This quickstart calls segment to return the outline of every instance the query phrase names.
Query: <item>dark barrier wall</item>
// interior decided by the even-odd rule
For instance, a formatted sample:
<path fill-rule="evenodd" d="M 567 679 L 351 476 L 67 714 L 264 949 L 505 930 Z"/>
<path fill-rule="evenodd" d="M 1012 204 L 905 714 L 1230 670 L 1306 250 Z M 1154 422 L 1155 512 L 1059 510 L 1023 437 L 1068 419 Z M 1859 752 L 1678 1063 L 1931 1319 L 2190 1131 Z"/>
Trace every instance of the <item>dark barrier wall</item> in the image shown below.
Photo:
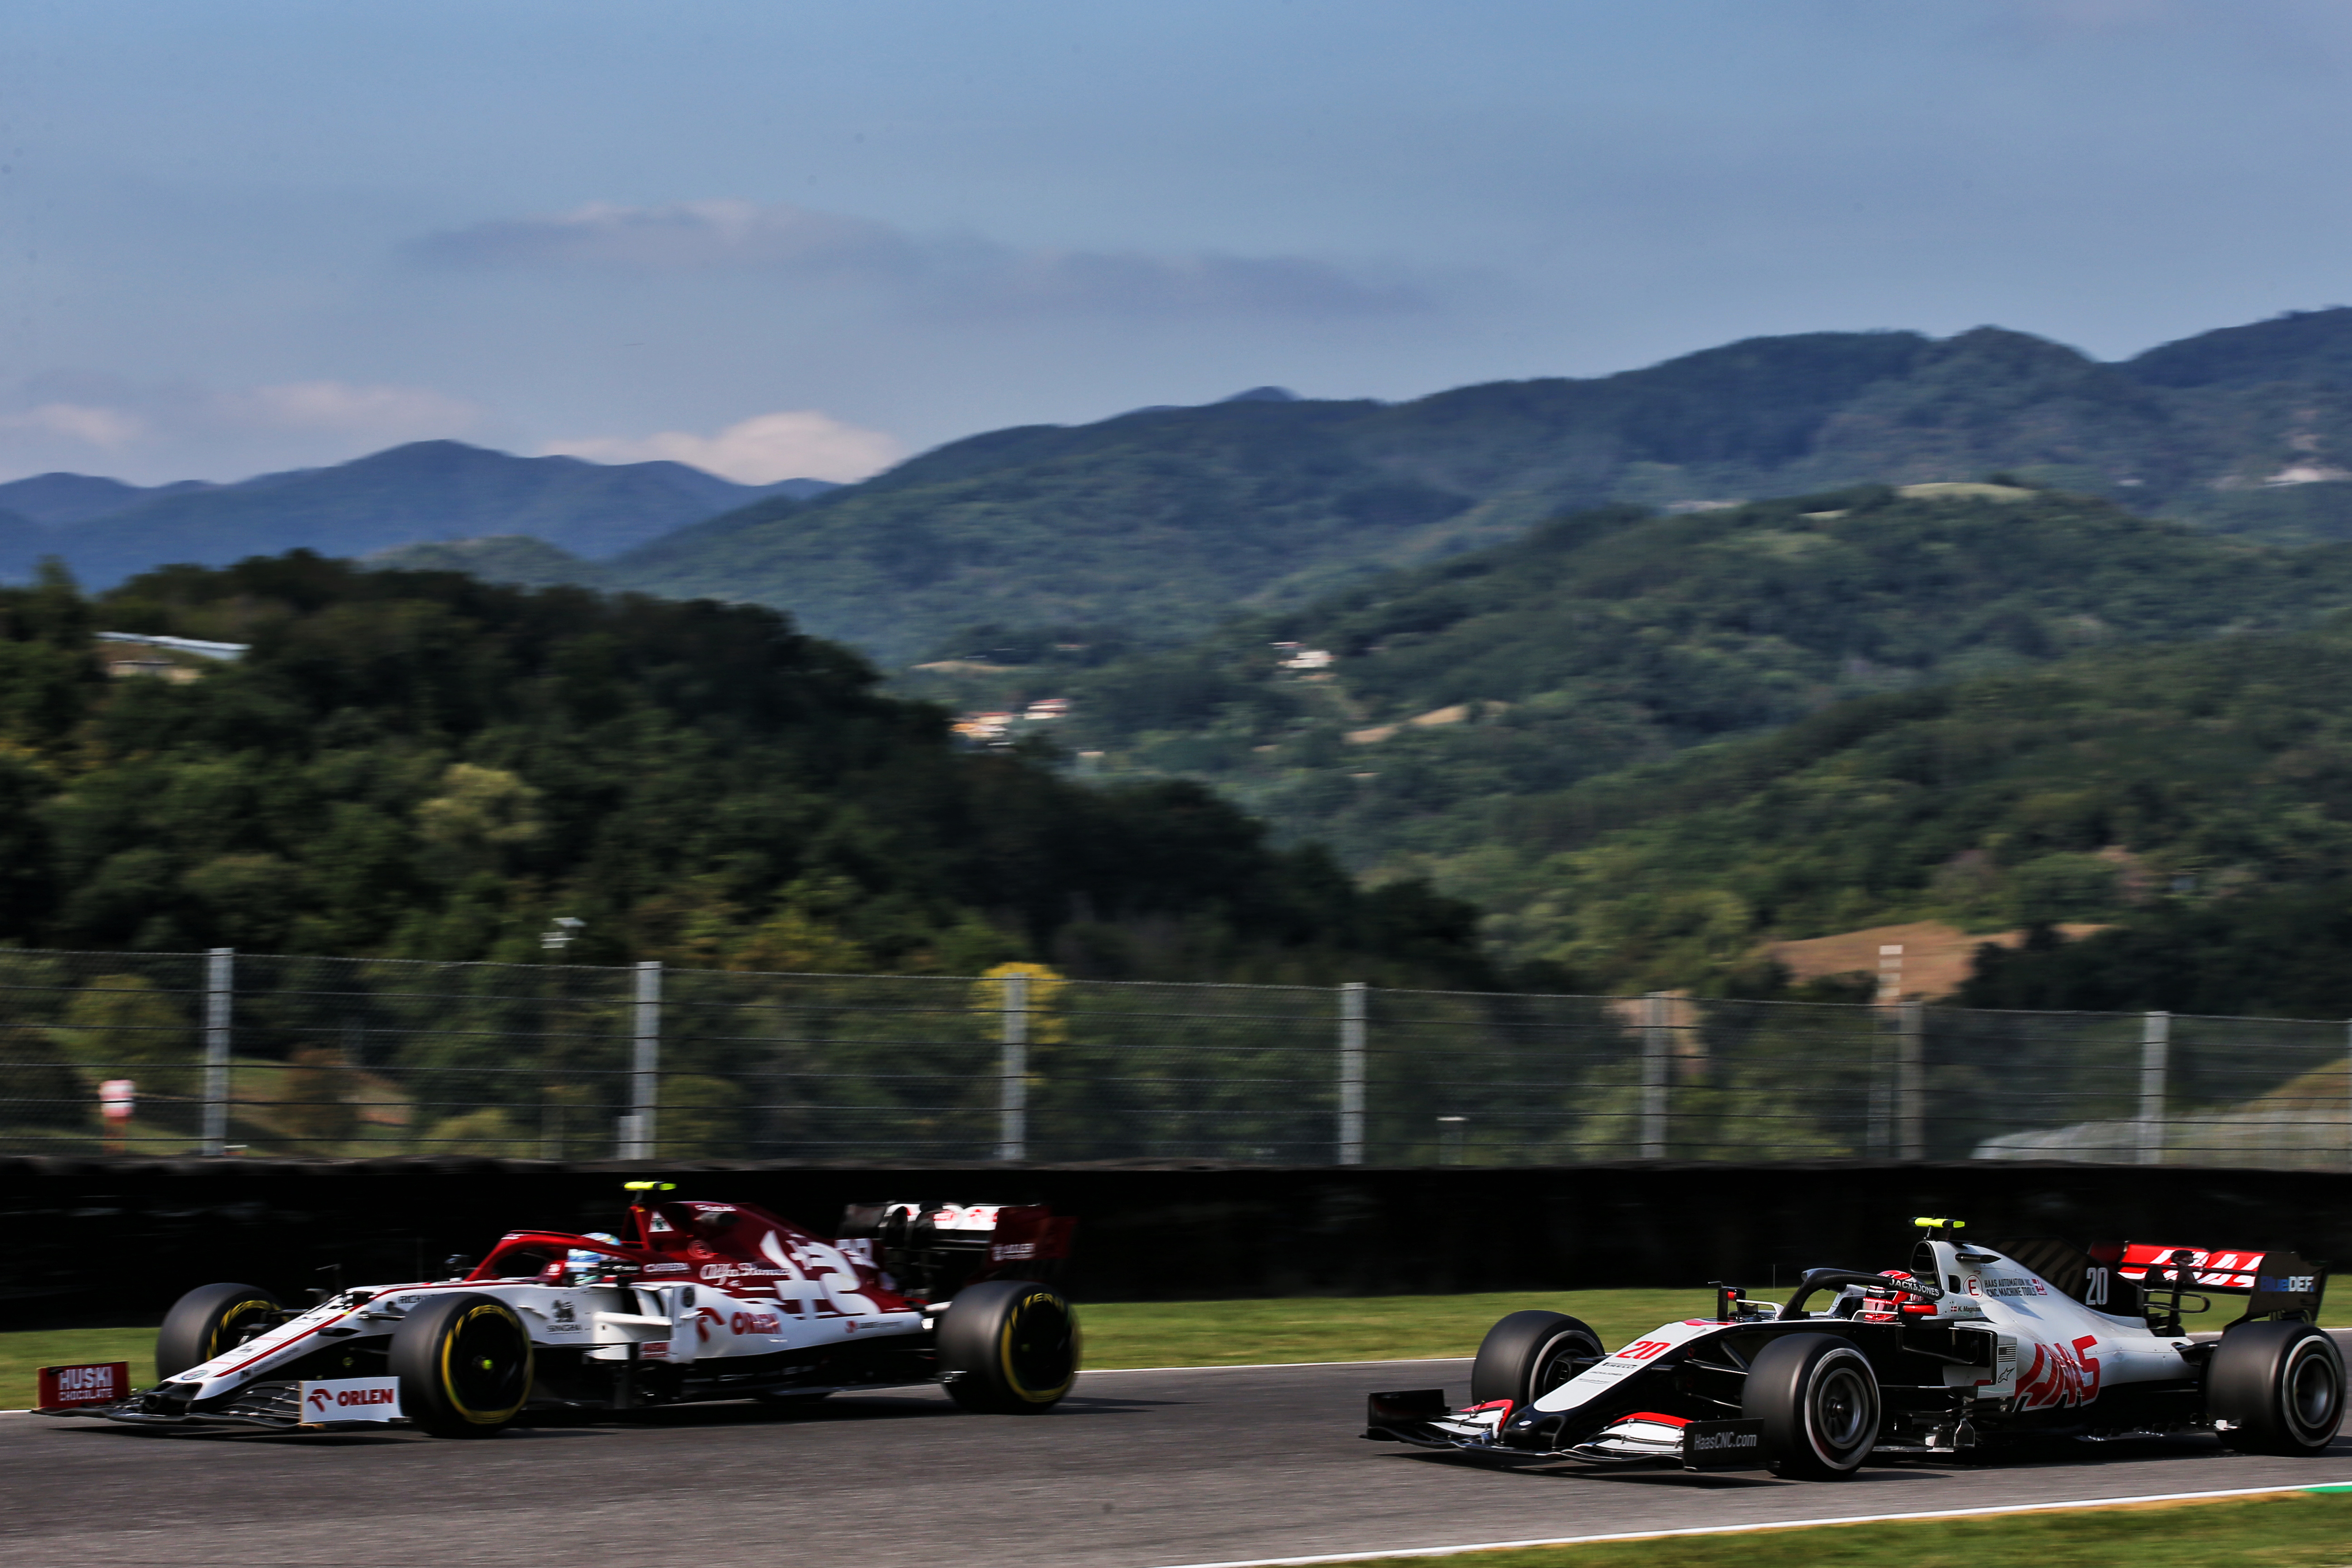
<path fill-rule="evenodd" d="M 0 1197 L 11 1265 L 0 1280 L 0 1319 L 11 1327 L 150 1320 L 186 1288 L 220 1279 L 263 1284 L 297 1301 L 340 1264 L 349 1283 L 436 1277 L 447 1254 L 478 1255 L 510 1228 L 615 1229 L 625 1178 L 654 1176 L 677 1182 L 679 1196 L 755 1203 L 828 1235 L 846 1201 L 1045 1202 L 1081 1219 L 1071 1294 L 1095 1300 L 1697 1285 L 1717 1278 L 1763 1288 L 1808 1266 L 1896 1267 L 1908 1258 L 1914 1215 L 1958 1215 L 1981 1239 L 2030 1236 L 2294 1249 L 2313 1259 L 2352 1260 L 2352 1175 L 2066 1164 L 1847 1162 L 1750 1166 L 1620 1163 L 1568 1167 L 1400 1169 L 719 1165 L 648 1167 L 448 1158 L 346 1162 L 0 1157 Z"/>

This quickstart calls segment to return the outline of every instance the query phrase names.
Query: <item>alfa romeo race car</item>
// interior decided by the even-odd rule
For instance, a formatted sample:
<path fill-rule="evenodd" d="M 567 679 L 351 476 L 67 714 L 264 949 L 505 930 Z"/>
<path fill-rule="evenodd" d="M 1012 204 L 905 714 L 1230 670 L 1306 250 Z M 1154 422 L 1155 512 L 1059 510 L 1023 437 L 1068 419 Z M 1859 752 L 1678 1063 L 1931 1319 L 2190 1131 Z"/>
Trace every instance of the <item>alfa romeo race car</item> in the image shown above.
<path fill-rule="evenodd" d="M 2080 1250 L 2056 1240 L 1980 1246 L 1956 1239 L 1960 1222 L 1926 1218 L 1908 1268 L 1874 1273 L 1816 1268 L 1778 1306 L 1719 1286 L 1713 1315 L 1665 1324 L 1611 1354 L 1586 1323 L 1555 1311 L 1516 1311 L 1487 1332 L 1474 1363 L 1469 1405 L 1453 1409 L 1437 1388 L 1371 1394 L 1365 1436 L 1516 1461 L 1772 1468 L 1786 1477 L 1830 1480 L 1850 1475 L 1874 1454 L 1951 1455 L 2036 1435 L 2096 1437 L 2210 1431 L 2238 1450 L 2293 1456 L 2325 1452 L 2345 1415 L 2345 1363 L 2336 1343 L 2316 1325 L 2326 1274 L 2288 1252 L 2121 1244 Z M 2183 1323 L 2219 1298 L 2242 1298 L 2244 1309 L 2217 1336 L 2192 1337 Z"/>
<path fill-rule="evenodd" d="M 1049 1280 L 1067 1256 L 1076 1222 L 1038 1206 L 854 1204 L 830 1242 L 751 1205 L 662 1198 L 671 1185 L 633 1181 L 625 1238 L 530 1229 L 506 1234 L 477 1266 L 455 1258 L 447 1279 L 340 1289 L 307 1310 L 289 1310 L 266 1289 L 227 1282 L 192 1289 L 171 1309 L 157 1340 L 157 1384 L 122 1397 L 89 1397 L 115 1386 L 101 1368 L 50 1368 L 44 1386 L 83 1395 L 45 1401 L 44 1411 L 150 1426 L 212 1422 L 289 1429 L 398 1420 L 442 1436 L 489 1436 L 531 1408 L 609 1412 L 688 1401 L 751 1398 L 791 1404 L 856 1387 L 940 1381 L 961 1406 L 986 1412 L 1048 1411 L 1073 1385 L 1080 1350 L 1075 1312 Z"/>

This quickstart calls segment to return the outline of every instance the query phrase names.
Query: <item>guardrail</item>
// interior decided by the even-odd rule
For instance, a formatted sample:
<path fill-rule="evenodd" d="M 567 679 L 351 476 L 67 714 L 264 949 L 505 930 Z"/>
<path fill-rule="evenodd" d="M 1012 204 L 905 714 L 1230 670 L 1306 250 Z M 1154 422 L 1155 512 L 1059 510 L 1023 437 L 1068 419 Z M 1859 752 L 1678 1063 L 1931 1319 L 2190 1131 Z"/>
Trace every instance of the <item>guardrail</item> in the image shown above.
<path fill-rule="evenodd" d="M 0 1152 L 367 1155 L 441 1152 L 532 1158 L 927 1159 L 1008 1163 L 1206 1159 L 1292 1164 L 1549 1164 L 1608 1160 L 1975 1159 L 2352 1170 L 2352 1034 L 2344 1021 L 1972 1011 L 1906 1001 L 1864 1005 L 1070 981 L 1029 964 L 976 976 L 754 973 L 673 967 L 454 963 L 232 953 L 96 953 L 0 950 Z"/>

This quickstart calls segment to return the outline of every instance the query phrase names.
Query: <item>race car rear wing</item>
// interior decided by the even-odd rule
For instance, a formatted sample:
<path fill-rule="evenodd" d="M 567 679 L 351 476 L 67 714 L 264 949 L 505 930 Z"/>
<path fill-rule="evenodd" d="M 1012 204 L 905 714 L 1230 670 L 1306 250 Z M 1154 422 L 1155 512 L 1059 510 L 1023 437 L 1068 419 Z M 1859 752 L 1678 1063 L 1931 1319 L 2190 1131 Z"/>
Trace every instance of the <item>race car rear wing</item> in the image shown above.
<path fill-rule="evenodd" d="M 2241 1320 L 2274 1316 L 2318 1317 L 2326 1283 L 2326 1270 L 2290 1252 L 2247 1249 L 2216 1249 L 2126 1242 L 2114 1264 L 2118 1278 L 2139 1284 L 2152 1298 L 2192 1292 L 2209 1292 L 2245 1296 L 2247 1307 Z M 2095 1247 L 2093 1256 L 2108 1249 Z"/>
<path fill-rule="evenodd" d="M 846 1205 L 836 1237 L 842 1240 L 870 1239 L 879 1249 L 878 1264 L 907 1294 L 932 1301 L 944 1300 L 964 1287 L 989 1279 L 1016 1279 L 1049 1282 L 1058 1279 L 1070 1255 L 1076 1219 L 1056 1215 L 1045 1205 L 898 1202 Z"/>

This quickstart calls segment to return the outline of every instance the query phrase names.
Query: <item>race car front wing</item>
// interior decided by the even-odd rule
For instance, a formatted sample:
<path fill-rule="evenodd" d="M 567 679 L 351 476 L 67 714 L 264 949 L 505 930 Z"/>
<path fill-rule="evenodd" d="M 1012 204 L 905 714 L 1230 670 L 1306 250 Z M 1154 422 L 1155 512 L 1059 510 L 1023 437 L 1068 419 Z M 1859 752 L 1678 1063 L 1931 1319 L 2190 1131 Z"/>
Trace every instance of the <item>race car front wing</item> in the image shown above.
<path fill-rule="evenodd" d="M 1555 1463 L 1567 1458 L 1599 1464 L 1677 1465 L 1686 1470 L 1761 1468 L 1766 1462 L 1763 1422 L 1747 1419 L 1701 1420 L 1654 1411 L 1635 1411 L 1617 1416 L 1588 1438 L 1562 1449 L 1514 1447 L 1500 1439 L 1514 1402 L 1501 1399 L 1457 1412 L 1448 1406 L 1443 1388 L 1375 1393 L 1367 1401 L 1366 1438 L 1486 1456 L 1522 1463 Z"/>

